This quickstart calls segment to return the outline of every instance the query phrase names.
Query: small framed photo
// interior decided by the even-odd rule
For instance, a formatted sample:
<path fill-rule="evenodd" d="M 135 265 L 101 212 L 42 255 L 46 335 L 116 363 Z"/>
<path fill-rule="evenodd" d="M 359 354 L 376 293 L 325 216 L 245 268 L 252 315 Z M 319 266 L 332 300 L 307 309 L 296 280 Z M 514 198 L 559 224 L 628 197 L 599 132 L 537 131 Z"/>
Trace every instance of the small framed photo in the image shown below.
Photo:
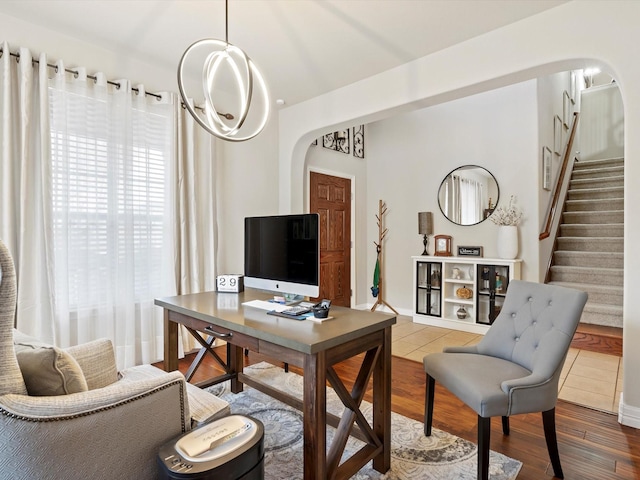
<path fill-rule="evenodd" d="M 551 151 L 547 146 L 543 147 L 542 160 L 542 169 L 543 187 L 546 191 L 551 189 Z"/>
<path fill-rule="evenodd" d="M 554 151 L 557 155 L 561 155 L 562 151 L 562 121 L 558 115 L 555 115 L 554 120 Z"/>
<path fill-rule="evenodd" d="M 565 128 L 569 128 L 570 106 L 570 100 L 569 93 L 565 90 L 563 93 L 563 123 Z"/>

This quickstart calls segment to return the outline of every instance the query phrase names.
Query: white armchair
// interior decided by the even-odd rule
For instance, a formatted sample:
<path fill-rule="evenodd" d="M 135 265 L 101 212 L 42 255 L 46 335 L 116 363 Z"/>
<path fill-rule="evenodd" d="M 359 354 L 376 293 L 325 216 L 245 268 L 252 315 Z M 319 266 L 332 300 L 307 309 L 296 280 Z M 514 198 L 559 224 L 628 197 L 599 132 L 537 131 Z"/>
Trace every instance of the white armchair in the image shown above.
<path fill-rule="evenodd" d="M 180 372 L 167 373 L 150 365 L 136 366 L 117 373 L 113 348 L 110 340 L 100 340 L 65 349 L 42 344 L 14 330 L 16 292 L 13 262 L 4 244 L 0 240 L 0 468 L 3 478 L 22 479 L 156 479 L 156 454 L 161 445 L 196 425 L 216 419 L 229 413 L 229 406 L 226 402 L 187 383 Z"/>

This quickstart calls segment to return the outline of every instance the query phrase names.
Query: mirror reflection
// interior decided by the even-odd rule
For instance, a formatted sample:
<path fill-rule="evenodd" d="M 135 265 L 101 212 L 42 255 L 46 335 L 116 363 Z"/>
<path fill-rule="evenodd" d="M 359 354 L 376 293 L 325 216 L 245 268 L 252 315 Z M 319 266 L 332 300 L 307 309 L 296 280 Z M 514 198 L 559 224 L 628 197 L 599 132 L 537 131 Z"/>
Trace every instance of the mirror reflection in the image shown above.
<path fill-rule="evenodd" d="M 455 169 L 446 176 L 439 187 L 438 200 L 441 211 L 450 221 L 456 224 L 465 226 L 478 224 L 487 219 L 499 201 L 499 188 L 495 177 L 485 168 L 474 165 L 466 165 Z"/>

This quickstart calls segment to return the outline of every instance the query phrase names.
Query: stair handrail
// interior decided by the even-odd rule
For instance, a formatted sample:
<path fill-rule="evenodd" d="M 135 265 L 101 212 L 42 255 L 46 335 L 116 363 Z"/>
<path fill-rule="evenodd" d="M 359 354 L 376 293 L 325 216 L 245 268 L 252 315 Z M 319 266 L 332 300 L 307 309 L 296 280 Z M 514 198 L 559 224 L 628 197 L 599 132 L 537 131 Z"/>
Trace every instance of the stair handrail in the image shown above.
<path fill-rule="evenodd" d="M 554 187 L 554 191 L 551 200 L 551 206 L 548 211 L 543 230 L 539 236 L 539 240 L 542 241 L 550 236 L 552 225 L 557 212 L 560 201 L 560 196 L 565 177 L 567 172 L 571 157 L 573 144 L 576 133 L 579 116 L 579 112 L 574 112 L 569 136 L 564 151 L 563 160 L 559 174 Z"/>

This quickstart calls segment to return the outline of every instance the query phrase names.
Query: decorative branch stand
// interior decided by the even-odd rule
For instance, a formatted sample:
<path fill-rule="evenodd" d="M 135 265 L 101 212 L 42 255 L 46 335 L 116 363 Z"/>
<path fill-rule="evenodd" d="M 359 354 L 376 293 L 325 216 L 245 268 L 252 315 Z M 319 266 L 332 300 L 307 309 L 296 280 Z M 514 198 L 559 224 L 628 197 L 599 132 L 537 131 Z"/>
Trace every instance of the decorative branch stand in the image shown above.
<path fill-rule="evenodd" d="M 379 290 L 376 302 L 371 309 L 372 313 L 379 305 L 385 305 L 397 315 L 399 315 L 397 311 L 392 307 L 383 299 L 384 285 L 383 278 L 383 261 L 382 246 L 384 238 L 389 230 L 383 227 L 383 216 L 387 210 L 386 204 L 384 204 L 382 200 L 379 200 L 379 213 L 376 215 L 379 232 L 379 238 L 378 242 L 375 242 L 379 266 Z"/>

